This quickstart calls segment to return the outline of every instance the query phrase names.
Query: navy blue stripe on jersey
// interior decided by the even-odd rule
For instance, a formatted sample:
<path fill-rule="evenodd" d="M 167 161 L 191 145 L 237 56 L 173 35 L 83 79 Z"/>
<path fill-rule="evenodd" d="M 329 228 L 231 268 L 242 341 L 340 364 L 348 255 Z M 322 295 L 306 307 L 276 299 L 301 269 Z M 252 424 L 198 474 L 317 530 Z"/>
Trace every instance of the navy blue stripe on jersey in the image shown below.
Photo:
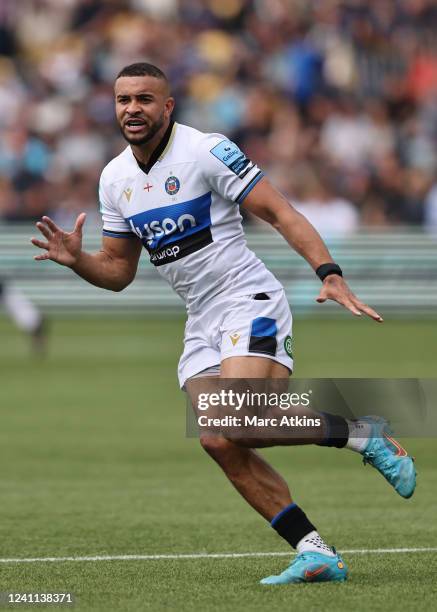
<path fill-rule="evenodd" d="M 260 170 L 250 182 L 237 197 L 235 200 L 238 204 L 241 204 L 250 192 L 264 175 L 264 173 Z"/>
<path fill-rule="evenodd" d="M 108 237 L 121 238 L 137 238 L 136 234 L 132 232 L 119 232 L 103 229 L 103 235 Z"/>
<path fill-rule="evenodd" d="M 211 223 L 210 211 L 212 199 L 211 191 L 192 200 L 182 202 L 147 210 L 126 218 L 126 220 L 135 234 L 141 238 L 143 244 L 149 252 L 157 251 L 174 243 L 185 237 L 194 235 L 210 227 Z"/>
<path fill-rule="evenodd" d="M 252 321 L 251 330 L 251 335 L 258 336 L 270 336 L 274 337 L 277 333 L 277 328 L 275 320 L 267 317 L 258 317 Z"/>
<path fill-rule="evenodd" d="M 277 333 L 277 326 L 275 320 L 267 317 L 258 317 L 252 321 L 249 342 L 249 353 L 259 353 L 271 356 L 275 356 L 277 351 L 277 341 L 276 337 Z"/>

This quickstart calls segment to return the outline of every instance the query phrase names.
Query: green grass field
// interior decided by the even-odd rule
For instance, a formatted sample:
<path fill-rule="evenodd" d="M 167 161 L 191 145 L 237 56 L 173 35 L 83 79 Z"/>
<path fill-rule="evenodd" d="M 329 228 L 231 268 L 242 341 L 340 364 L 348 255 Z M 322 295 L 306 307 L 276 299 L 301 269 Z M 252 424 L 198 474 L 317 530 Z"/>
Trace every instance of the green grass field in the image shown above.
<path fill-rule="evenodd" d="M 32 360 L 26 339 L 5 320 L 0 318 L 0 491 L 1 497 L 0 558 L 206 553 L 287 552 L 287 548 L 274 531 L 243 502 L 194 439 L 185 438 L 185 401 L 177 386 L 176 365 L 182 342 L 183 321 L 170 319 L 109 320 L 97 318 L 53 321 L 50 353 L 46 359 Z M 392 610 L 435 609 L 437 552 L 393 554 L 343 554 L 352 572 L 348 583 L 270 587 L 258 586 L 259 578 L 286 567 L 287 557 L 271 557 L 43 562 L 33 563 L 0 563 L 0 591 L 35 592 L 71 591 L 77 596 L 77 610 L 189 610 L 303 610 Z M 340 550 L 437 546 L 435 461 L 436 439 L 404 440 L 417 460 L 419 483 L 415 496 L 407 502 L 399 497 L 372 468 L 362 466 L 359 456 L 347 451 L 314 447 L 272 449 L 264 452 L 289 481 L 295 498 L 326 538 Z M 301 376 L 434 377 L 437 371 L 437 327 L 435 321 L 395 321 L 380 326 L 368 320 L 355 320 L 345 317 L 339 321 L 297 321 L 295 325 L 296 375 Z"/>

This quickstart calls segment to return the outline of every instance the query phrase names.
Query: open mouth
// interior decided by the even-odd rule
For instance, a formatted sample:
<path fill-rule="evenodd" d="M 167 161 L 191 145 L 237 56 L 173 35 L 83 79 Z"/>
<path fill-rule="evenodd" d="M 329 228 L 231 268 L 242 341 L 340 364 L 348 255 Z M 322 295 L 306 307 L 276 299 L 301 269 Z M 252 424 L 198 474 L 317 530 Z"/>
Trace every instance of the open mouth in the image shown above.
<path fill-rule="evenodd" d="M 138 132 L 143 130 L 146 125 L 145 121 L 141 119 L 129 119 L 125 122 L 124 126 L 128 131 L 133 133 Z"/>

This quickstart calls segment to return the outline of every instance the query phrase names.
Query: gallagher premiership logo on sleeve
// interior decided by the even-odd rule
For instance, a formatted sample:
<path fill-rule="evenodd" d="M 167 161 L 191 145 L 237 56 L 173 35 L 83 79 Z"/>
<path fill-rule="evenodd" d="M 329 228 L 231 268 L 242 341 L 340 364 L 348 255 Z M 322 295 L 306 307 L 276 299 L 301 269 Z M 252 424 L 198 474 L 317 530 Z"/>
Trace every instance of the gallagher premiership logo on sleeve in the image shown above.
<path fill-rule="evenodd" d="M 254 166 L 253 162 L 251 162 L 239 148 L 236 144 L 228 140 L 224 140 L 212 148 L 210 152 L 220 161 L 242 180 Z"/>

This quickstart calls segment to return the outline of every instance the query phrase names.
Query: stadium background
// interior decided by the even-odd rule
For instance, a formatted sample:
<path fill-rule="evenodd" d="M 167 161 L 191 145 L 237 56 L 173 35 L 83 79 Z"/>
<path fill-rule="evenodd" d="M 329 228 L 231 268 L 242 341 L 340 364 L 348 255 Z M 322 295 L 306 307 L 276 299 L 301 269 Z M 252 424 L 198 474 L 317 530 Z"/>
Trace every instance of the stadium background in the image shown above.
<path fill-rule="evenodd" d="M 294 341 L 298 376 L 352 376 L 433 377 L 436 371 L 437 239 L 437 109 L 436 6 L 431 0 L 368 1 L 228 0 L 2 0 L 0 4 L 0 278 L 24 291 L 50 319 L 50 337 L 46 357 L 33 359 L 24 338 L 6 318 L 0 318 L 1 491 L 1 558 L 287 550 L 235 494 L 193 440 L 184 438 L 184 401 L 177 389 L 175 371 L 183 334 L 183 306 L 144 259 L 136 283 L 121 295 L 99 291 L 53 264 L 35 264 L 29 238 L 35 233 L 33 222 L 46 213 L 68 228 L 81 210 L 87 210 L 86 246 L 98 249 L 101 223 L 97 203 L 97 183 L 102 166 L 125 146 L 114 124 L 112 82 L 120 67 L 140 59 L 156 63 L 169 74 L 177 101 L 175 118 L 206 131 L 219 131 L 236 140 L 323 234 L 358 294 L 385 315 L 385 326 L 354 320 L 334 305 L 315 305 L 318 285 L 307 265 L 288 249 L 282 240 L 254 219 L 245 219 L 248 241 L 284 283 L 296 316 Z M 321 590 L 267 593 L 256 586 L 257 579 L 285 562 L 284 558 L 254 558 L 47 564 L 2 564 L 0 590 L 69 589 L 75 591 L 84 609 L 282 609 L 286 604 L 305 611 L 320 606 Z M 356 458 L 312 448 L 268 451 L 324 534 L 341 549 L 436 546 L 432 509 L 436 502 L 432 480 L 434 439 L 407 440 L 418 460 L 420 478 L 417 496 L 404 505 L 376 476 L 358 468 Z M 322 593 L 325 609 L 360 609 L 363 598 L 371 597 L 373 609 L 387 609 L 387 601 L 396 601 L 396 609 L 411 609 L 417 598 L 432 608 L 435 554 L 422 552 L 392 559 L 390 555 L 350 556 L 354 576 L 341 592 L 329 585 Z"/>

